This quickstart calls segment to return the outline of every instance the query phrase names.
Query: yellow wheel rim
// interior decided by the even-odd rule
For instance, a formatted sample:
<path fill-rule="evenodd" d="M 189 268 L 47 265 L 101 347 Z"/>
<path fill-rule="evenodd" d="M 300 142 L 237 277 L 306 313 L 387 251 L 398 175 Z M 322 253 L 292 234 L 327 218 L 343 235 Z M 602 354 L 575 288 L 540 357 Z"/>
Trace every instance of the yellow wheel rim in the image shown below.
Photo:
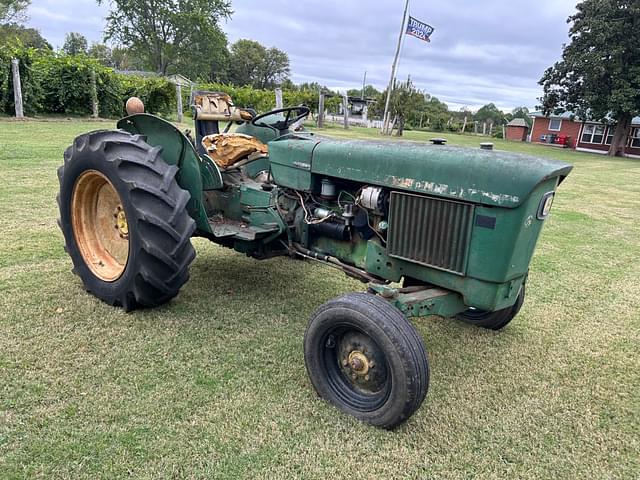
<path fill-rule="evenodd" d="M 103 281 L 112 282 L 120 278 L 126 267 L 129 254 L 129 228 L 126 215 L 121 199 L 111 182 L 101 173 L 95 170 L 87 170 L 80 175 L 75 184 L 72 197 L 71 208 L 72 226 L 77 245 L 85 263 L 94 274 Z"/>

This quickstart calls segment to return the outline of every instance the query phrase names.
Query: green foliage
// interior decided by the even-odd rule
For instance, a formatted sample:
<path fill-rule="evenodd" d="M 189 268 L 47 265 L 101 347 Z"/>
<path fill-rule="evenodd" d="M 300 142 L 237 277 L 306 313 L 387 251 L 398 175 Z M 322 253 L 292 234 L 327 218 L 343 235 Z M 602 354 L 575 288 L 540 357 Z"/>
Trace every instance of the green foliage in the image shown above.
<path fill-rule="evenodd" d="M 70 32 L 66 34 L 64 44 L 62 48 L 63 52 L 69 55 L 73 55 L 86 54 L 88 45 L 86 37 L 79 33 L 75 32 Z"/>
<path fill-rule="evenodd" d="M 201 63 L 205 63 L 210 54 L 226 47 L 226 37 L 218 24 L 220 19 L 229 18 L 231 14 L 230 2 L 226 0 L 186 0 L 159 3 L 151 0 L 114 0 L 109 3 L 111 8 L 108 16 L 105 37 L 132 49 L 141 56 L 147 66 L 162 75 L 176 72 L 176 68 L 180 66 L 182 75 L 197 77 L 202 73 L 199 69 Z M 106 0 L 97 0 L 101 4 Z"/>
<path fill-rule="evenodd" d="M 409 78 L 406 82 L 396 83 L 391 95 L 390 108 L 391 120 L 395 120 L 398 136 L 402 136 L 404 128 L 411 129 L 427 128 L 437 131 L 443 131 L 449 127 L 451 117 L 447 105 L 436 98 L 416 88 Z M 372 114 L 382 118 L 387 94 L 386 90 L 379 97 L 372 109 Z"/>
<path fill-rule="evenodd" d="M 377 100 L 381 97 L 382 93 L 378 90 L 372 85 L 366 85 L 364 89 L 364 97 L 367 98 Z M 352 97 L 361 97 L 363 93 L 361 89 L 351 89 L 346 93 Z"/>
<path fill-rule="evenodd" d="M 242 39 L 231 45 L 229 61 L 229 80 L 236 85 L 249 85 L 255 88 L 272 88 L 286 80 L 290 74 L 289 58 L 286 53 L 274 47 L 267 48 L 255 41 Z"/>
<path fill-rule="evenodd" d="M 524 119 L 528 126 L 531 127 L 532 123 L 532 119 L 531 118 L 529 109 L 525 106 L 520 106 L 522 107 L 517 107 L 512 110 L 512 112 L 505 115 L 505 120 L 510 121 L 516 118 L 520 118 Z"/>
<path fill-rule="evenodd" d="M 19 66 L 25 114 L 30 115 L 41 111 L 42 90 L 37 73 L 33 67 L 34 61 L 38 55 L 38 51 L 33 49 L 13 48 L 6 46 L 0 46 L 0 112 L 11 115 L 15 114 L 15 108 L 13 88 L 13 80 L 11 63 L 11 59 L 15 58 L 19 60 Z"/>
<path fill-rule="evenodd" d="M 27 8 L 30 4 L 32 0 L 0 0 L 0 24 L 9 23 L 24 19 L 24 13 Z"/>
<path fill-rule="evenodd" d="M 27 28 L 21 25 L 14 23 L 10 23 L 8 24 L 0 25 L 0 46 L 19 47 L 41 49 L 52 49 L 52 47 L 47 40 L 43 38 L 38 30 L 33 28 Z"/>
<path fill-rule="evenodd" d="M 20 62 L 21 81 L 26 115 L 46 114 L 87 115 L 91 113 L 91 71 L 95 72 L 100 115 L 104 117 L 121 117 L 124 113 L 124 105 L 129 96 L 138 96 L 144 101 L 148 112 L 166 114 L 174 111 L 176 102 L 174 85 L 163 78 L 130 76 L 119 74 L 101 64 L 95 59 L 82 55 L 74 56 L 55 53 L 47 50 L 21 49 L 10 49 L 6 47 L 0 49 L 0 111 L 10 115 L 14 115 L 13 88 L 11 69 L 11 58 L 18 58 Z"/>
<path fill-rule="evenodd" d="M 615 120 L 618 124 L 610 151 L 611 155 L 623 148 L 626 137 L 626 130 L 632 117 L 640 112 L 640 0 L 585 0 L 577 4 L 577 13 L 568 18 L 568 22 L 572 23 L 569 33 L 570 43 L 565 45 L 561 60 L 546 70 L 539 83 L 543 86 L 542 106 L 545 113 L 575 112 L 581 118 L 604 121 Z"/>
<path fill-rule="evenodd" d="M 482 122 L 491 123 L 497 125 L 504 123 L 505 116 L 504 116 L 503 112 L 498 109 L 495 104 L 490 103 L 480 108 L 474 116 L 474 120 Z"/>

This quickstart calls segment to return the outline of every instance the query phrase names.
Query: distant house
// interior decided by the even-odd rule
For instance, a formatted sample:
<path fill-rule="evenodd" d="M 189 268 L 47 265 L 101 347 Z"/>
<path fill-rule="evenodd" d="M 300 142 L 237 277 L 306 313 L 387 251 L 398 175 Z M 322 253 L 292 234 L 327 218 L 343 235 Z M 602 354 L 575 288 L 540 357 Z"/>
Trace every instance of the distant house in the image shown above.
<path fill-rule="evenodd" d="M 584 121 L 569 112 L 558 115 L 545 116 L 540 112 L 535 112 L 531 114 L 533 121 L 531 132 L 531 143 L 542 143 L 557 146 L 564 146 L 578 150 L 596 153 L 606 153 L 610 147 L 615 129 L 615 125 L 608 125 L 593 121 Z M 626 148 L 626 156 L 640 158 L 640 117 L 634 117 L 627 135 Z"/>
<path fill-rule="evenodd" d="M 528 126 L 525 119 L 521 118 L 513 118 L 506 126 L 506 139 L 516 141 L 526 141 L 528 134 L 529 127 Z"/>

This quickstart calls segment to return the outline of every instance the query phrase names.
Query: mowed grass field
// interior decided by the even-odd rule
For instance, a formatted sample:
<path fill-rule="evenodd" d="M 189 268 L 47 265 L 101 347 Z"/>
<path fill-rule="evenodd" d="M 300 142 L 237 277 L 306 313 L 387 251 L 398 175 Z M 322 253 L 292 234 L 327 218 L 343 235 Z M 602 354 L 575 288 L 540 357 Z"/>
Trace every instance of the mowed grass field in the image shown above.
<path fill-rule="evenodd" d="M 126 314 L 87 295 L 71 268 L 56 221 L 57 175 L 64 150 L 80 132 L 114 126 L 114 122 L 62 121 L 0 122 L 0 479 L 27 478 L 110 479 L 123 478 L 287 478 L 373 478 L 640 479 L 640 160 L 616 159 L 537 146 L 495 141 L 496 147 L 562 159 L 576 167 L 561 187 L 532 264 L 525 305 L 517 318 L 502 332 L 492 332 L 433 316 L 414 320 L 429 352 L 432 382 L 426 401 L 412 419 L 392 433 L 370 427 L 338 412 L 315 395 L 303 363 L 302 338 L 311 311 L 330 298 L 364 287 L 339 273 L 314 264 L 280 259 L 258 262 L 200 239 L 194 241 L 198 255 L 191 269 L 191 279 L 176 299 L 163 308 Z M 326 134 L 356 137 L 378 136 L 376 131 L 329 129 Z M 481 138 L 444 135 L 450 143 L 476 147 Z M 428 140 L 433 134 L 407 132 L 407 140 Z"/>

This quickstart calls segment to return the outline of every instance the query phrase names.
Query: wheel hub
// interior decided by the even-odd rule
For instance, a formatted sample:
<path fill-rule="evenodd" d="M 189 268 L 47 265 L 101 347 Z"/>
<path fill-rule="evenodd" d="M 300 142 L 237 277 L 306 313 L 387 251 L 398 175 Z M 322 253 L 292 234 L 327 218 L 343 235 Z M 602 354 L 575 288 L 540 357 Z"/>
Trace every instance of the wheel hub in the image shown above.
<path fill-rule="evenodd" d="M 368 336 L 360 332 L 353 331 L 344 333 L 336 344 L 337 348 L 338 362 L 343 375 L 358 391 L 368 394 L 374 394 L 384 388 L 387 381 L 387 370 L 385 366 L 384 354 L 374 341 Z"/>
<path fill-rule="evenodd" d="M 361 351 L 355 350 L 350 353 L 348 359 L 348 364 L 353 372 L 360 376 L 365 375 L 368 373 L 370 367 L 368 358 Z"/>
<path fill-rule="evenodd" d="M 116 221 L 115 227 L 119 232 L 121 238 L 127 238 L 129 233 L 128 225 L 125 211 L 123 210 L 121 205 L 118 205 L 114 214 Z"/>
<path fill-rule="evenodd" d="M 94 170 L 86 170 L 76 179 L 71 201 L 71 217 L 74 236 L 80 253 L 86 265 L 96 277 L 107 282 L 112 282 L 121 277 L 125 270 L 129 256 L 129 228 L 126 214 L 119 194 L 109 179 L 101 172 Z"/>

